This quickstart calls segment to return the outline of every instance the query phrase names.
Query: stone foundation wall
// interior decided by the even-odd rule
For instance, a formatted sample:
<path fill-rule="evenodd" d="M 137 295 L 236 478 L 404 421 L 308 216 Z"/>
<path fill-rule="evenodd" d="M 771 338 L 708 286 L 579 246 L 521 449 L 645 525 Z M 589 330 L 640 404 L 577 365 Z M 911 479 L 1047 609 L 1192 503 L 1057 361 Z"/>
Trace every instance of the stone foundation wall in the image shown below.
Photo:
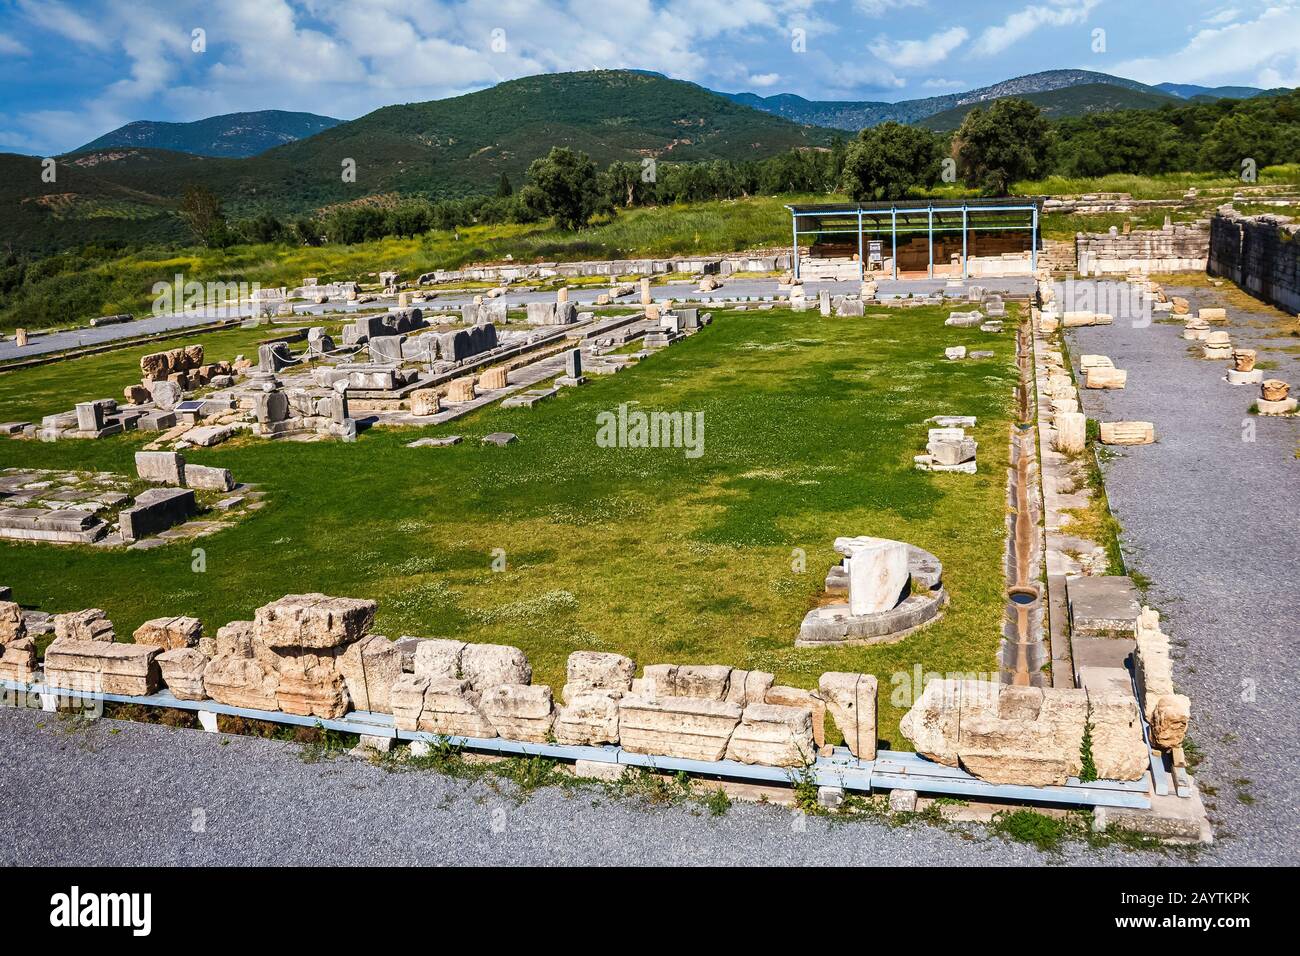
<path fill-rule="evenodd" d="M 1190 224 L 1167 225 L 1159 230 L 1140 230 L 1125 234 L 1115 230 L 1109 233 L 1097 234 L 1079 233 L 1075 240 L 1078 271 L 1085 275 L 1125 274 L 1136 271 L 1161 273 L 1205 270 L 1209 255 L 1210 229 L 1208 221 L 1198 221 Z"/>
<path fill-rule="evenodd" d="M 1269 215 L 1245 217 L 1228 208 L 1219 212 L 1212 220 L 1207 272 L 1229 279 L 1242 288 L 1266 302 L 1292 313 L 1300 313 L 1300 239 L 1296 236 L 1300 227 L 1288 217 Z"/>

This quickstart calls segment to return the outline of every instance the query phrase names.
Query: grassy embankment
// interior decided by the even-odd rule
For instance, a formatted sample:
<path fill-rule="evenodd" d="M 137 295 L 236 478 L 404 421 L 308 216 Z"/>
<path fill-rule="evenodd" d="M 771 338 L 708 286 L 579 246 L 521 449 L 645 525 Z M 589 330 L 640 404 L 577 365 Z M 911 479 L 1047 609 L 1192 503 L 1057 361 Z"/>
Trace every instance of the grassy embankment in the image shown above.
<path fill-rule="evenodd" d="M 489 408 L 447 426 L 425 429 L 370 429 L 355 444 L 271 442 L 249 438 L 186 454 L 192 461 L 231 468 L 237 479 L 263 485 L 268 506 L 235 528 L 204 539 L 206 572 L 192 572 L 191 541 L 140 552 L 0 542 L 0 577 L 23 603 L 55 612 L 103 606 L 125 637 L 147 618 L 182 613 L 200 616 L 208 632 L 286 593 L 313 591 L 376 598 L 380 605 L 376 629 L 386 635 L 449 636 L 521 646 L 534 664 L 536 681 L 561 687 L 567 654 L 582 648 L 626 652 L 642 664 L 664 661 L 722 663 L 774 671 L 780 681 L 811 688 L 825 670 L 864 670 L 881 678 L 880 736 L 892 747 L 907 747 L 896 727 L 909 701 L 891 702 L 894 673 L 993 671 L 1002 615 L 1005 488 L 1013 374 L 1013 338 L 942 327 L 946 309 L 877 310 L 863 320 L 822 319 L 815 313 L 725 312 L 705 331 L 616 376 L 597 379 L 530 410 Z M 820 594 L 836 535 L 870 534 L 909 540 L 941 557 L 952 601 L 944 619 L 893 646 L 795 649 L 799 622 Z M 681 449 L 599 448 L 596 415 L 626 402 L 647 410 L 704 412 L 704 454 L 689 460 Z M 0 405 L 7 417 L 38 388 L 42 395 L 110 392 L 131 357 L 120 352 L 0 376 Z M 133 454 L 147 437 L 130 433 L 98 441 L 31 442 L 0 440 L 5 465 L 131 471 Z M 981 469 L 976 476 L 927 474 L 912 469 L 912 456 L 924 448 L 927 416 L 944 413 L 977 414 Z M 993 361 L 947 362 L 941 346 L 959 344 L 996 350 Z M 415 436 L 450 433 L 466 437 L 454 448 L 406 449 Z M 249 345 L 234 331 L 204 339 L 214 358 Z M 517 432 L 521 440 L 504 448 L 481 445 L 480 436 L 498 430 Z M 806 573 L 794 573 L 795 548 L 807 552 Z M 490 568 L 497 548 L 506 552 L 506 571 Z"/>

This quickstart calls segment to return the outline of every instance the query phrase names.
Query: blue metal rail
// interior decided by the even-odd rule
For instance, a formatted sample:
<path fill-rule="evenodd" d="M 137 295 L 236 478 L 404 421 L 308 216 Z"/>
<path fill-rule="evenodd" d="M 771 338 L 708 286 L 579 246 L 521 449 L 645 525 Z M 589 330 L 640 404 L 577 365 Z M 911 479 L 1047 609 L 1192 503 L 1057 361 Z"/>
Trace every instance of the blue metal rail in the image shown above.
<path fill-rule="evenodd" d="M 326 719 L 230 706 L 211 700 L 179 700 L 166 690 L 147 696 L 105 694 L 3 680 L 0 687 L 30 695 L 47 695 L 69 699 L 96 700 L 189 710 L 296 726 L 319 727 L 340 732 L 410 741 L 442 742 L 467 750 L 511 756 L 537 756 L 565 760 L 584 760 L 761 783 L 789 784 L 804 776 L 819 785 L 858 791 L 910 789 L 922 794 L 1053 805 L 1150 808 L 1151 776 L 1134 781 L 1096 781 L 1085 784 L 1073 778 L 1062 786 L 1039 787 L 988 783 L 958 768 L 944 766 L 913 753 L 880 751 L 874 761 L 857 760 L 846 747 L 836 747 L 830 757 L 818 757 L 806 770 L 745 764 L 730 760 L 706 761 L 633 753 L 616 746 L 580 746 L 440 735 L 421 731 L 399 730 L 390 714 L 355 711 L 340 719 Z"/>

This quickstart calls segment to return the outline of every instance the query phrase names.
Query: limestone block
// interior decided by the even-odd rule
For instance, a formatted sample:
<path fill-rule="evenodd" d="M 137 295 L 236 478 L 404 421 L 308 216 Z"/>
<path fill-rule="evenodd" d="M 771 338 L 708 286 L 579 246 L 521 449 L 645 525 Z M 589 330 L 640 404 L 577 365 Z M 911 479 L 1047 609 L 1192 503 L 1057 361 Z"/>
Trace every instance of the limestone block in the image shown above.
<path fill-rule="evenodd" d="M 804 708 L 759 703 L 744 707 L 741 721 L 731 734 L 727 749 L 727 758 L 748 764 L 795 767 L 808 765 L 817 755 L 813 739 L 811 711 Z"/>
<path fill-rule="evenodd" d="M 196 647 L 202 635 L 202 623 L 196 618 L 184 616 L 153 619 L 142 624 L 133 634 L 133 639 L 136 644 L 157 647 L 163 650 Z"/>
<path fill-rule="evenodd" d="M 409 397 L 411 415 L 419 416 L 428 416 L 436 414 L 441 410 L 441 399 L 439 393 L 433 389 L 419 389 L 412 392 Z"/>
<path fill-rule="evenodd" d="M 503 366 L 486 370 L 482 375 L 480 379 L 480 387 L 487 390 L 493 390 L 507 387 L 508 383 L 507 371 Z"/>
<path fill-rule="evenodd" d="M 230 655 L 218 655 L 209 662 L 203 672 L 204 688 L 208 696 L 221 703 L 231 706 L 269 711 L 278 711 L 277 695 L 279 676 L 277 672 L 264 662 L 250 657 Z"/>
<path fill-rule="evenodd" d="M 228 656 L 250 658 L 254 656 L 253 644 L 256 629 L 253 621 L 233 621 L 219 628 L 216 635 L 214 656 Z"/>
<path fill-rule="evenodd" d="M 484 644 L 467 644 L 461 653 L 460 662 L 460 675 L 476 693 L 482 694 L 497 686 L 505 684 L 531 684 L 532 670 L 526 657 L 520 649 L 511 646 Z"/>
<path fill-rule="evenodd" d="M 11 640 L 0 645 L 0 679 L 28 683 L 34 680 L 37 661 L 36 643 L 33 638 L 24 637 Z"/>
<path fill-rule="evenodd" d="M 185 466 L 183 479 L 186 486 L 193 489 L 221 491 L 223 492 L 233 490 L 235 484 L 231 470 L 224 468 L 190 464 Z"/>
<path fill-rule="evenodd" d="M 1083 354 L 1080 359 L 1080 366 L 1081 370 L 1086 371 L 1092 368 L 1114 368 L 1113 362 L 1108 356 L 1097 354 Z"/>
<path fill-rule="evenodd" d="M 636 667 L 632 659 L 618 654 L 587 651 L 576 651 L 569 655 L 566 668 L 566 684 L 562 696 L 567 701 L 574 694 L 596 689 L 626 691 L 630 689 Z"/>
<path fill-rule="evenodd" d="M 447 679 L 458 680 L 461 676 L 461 655 L 466 646 L 466 642 L 447 639 L 425 639 L 418 642 L 414 651 L 413 673 L 420 677 L 428 679 Z"/>
<path fill-rule="evenodd" d="M 723 760 L 731 734 L 741 720 L 742 709 L 737 705 L 718 700 L 710 700 L 688 697 L 663 697 L 656 700 L 625 695 L 619 702 L 619 733 L 621 746 L 630 752 L 709 761 Z"/>
<path fill-rule="evenodd" d="M 499 736 L 507 739 L 534 742 L 546 742 L 550 737 L 555 718 L 551 688 L 544 685 L 500 684 L 483 693 L 478 708 L 489 720 Z"/>
<path fill-rule="evenodd" d="M 1198 311 L 1198 317 L 1205 322 L 1224 322 L 1227 320 L 1226 309 L 1222 308 L 1200 308 Z"/>
<path fill-rule="evenodd" d="M 481 738 L 492 738 L 498 736 L 494 727 L 477 707 L 479 698 L 467 681 L 436 678 L 427 681 L 423 701 L 423 708 L 419 721 L 419 730 L 446 736 L 461 736 Z"/>
<path fill-rule="evenodd" d="M 1085 387 L 1091 389 L 1120 389 L 1125 387 L 1127 374 L 1125 370 L 1116 369 L 1112 367 L 1094 367 L 1087 370 L 1085 377 Z"/>
<path fill-rule="evenodd" d="M 928 453 L 938 465 L 953 466 L 975 460 L 978 444 L 974 439 L 963 437 L 938 439 L 928 442 L 926 448 Z"/>
<path fill-rule="evenodd" d="M 566 695 L 566 704 L 558 710 L 553 728 L 554 737 L 558 743 L 568 745 L 592 745 L 613 744 L 619 742 L 619 701 L 624 692 L 614 690 L 591 690 Z"/>
<path fill-rule="evenodd" d="M 836 550 L 846 554 L 845 564 L 849 580 L 849 605 L 851 614 L 864 615 L 892 609 L 899 603 L 910 578 L 908 567 L 908 546 L 903 542 L 864 536 L 837 539 L 835 543 Z"/>
<path fill-rule="evenodd" d="M 158 689 L 160 676 L 156 658 L 160 652 L 158 648 L 96 640 L 65 639 L 56 639 L 45 651 L 45 682 L 51 686 L 113 694 L 137 696 L 152 694 Z"/>
<path fill-rule="evenodd" d="M 1056 430 L 1055 445 L 1058 451 L 1067 454 L 1078 454 L 1083 452 L 1086 446 L 1086 416 L 1079 412 L 1061 412 L 1055 416 L 1054 422 Z"/>
<path fill-rule="evenodd" d="M 1154 424 L 1149 422 L 1133 421 L 1122 421 L 1118 422 L 1101 422 L 1100 427 L 1100 440 L 1103 444 L 1116 445 L 1141 445 L 1153 443 L 1155 439 Z"/>
<path fill-rule="evenodd" d="M 366 632 L 373 620 L 377 605 L 374 601 L 328 596 L 318 593 L 288 595 L 257 609 L 255 613 L 256 636 L 259 641 L 270 648 L 328 648 L 337 647 L 356 641 Z"/>
<path fill-rule="evenodd" d="M 26 638 L 27 632 L 24 615 L 21 606 L 15 602 L 7 601 L 0 601 L 0 644 L 5 644 Z"/>
<path fill-rule="evenodd" d="M 784 685 L 773 685 L 767 691 L 763 700 L 755 702 L 786 707 L 808 710 L 811 716 L 811 726 L 814 744 L 819 751 L 825 744 L 825 723 L 826 705 L 819 692 L 815 692 Z"/>
<path fill-rule="evenodd" d="M 726 700 L 743 708 L 751 704 L 768 702 L 767 697 L 774 684 L 774 675 L 766 672 L 733 669 L 729 679 Z"/>
<path fill-rule="evenodd" d="M 452 403 L 462 403 L 472 401 L 475 396 L 475 392 L 473 376 L 467 376 L 453 380 L 449 385 L 447 392 L 447 400 Z"/>
<path fill-rule="evenodd" d="M 162 681 L 177 699 L 186 700 L 202 700 L 207 698 L 204 685 L 203 676 L 209 659 L 197 649 L 189 647 L 178 647 L 159 654 L 157 659 Z"/>
<path fill-rule="evenodd" d="M 878 685 L 876 676 L 868 674 L 837 672 L 822 673 L 819 683 L 819 693 L 842 735 L 849 750 L 860 760 L 874 759 L 877 752 L 877 701 Z"/>
<path fill-rule="evenodd" d="M 688 665 L 658 664 L 645 666 L 643 677 L 644 685 L 648 694 L 653 697 L 691 697 L 720 702 L 726 698 L 732 668 L 722 665 Z"/>
<path fill-rule="evenodd" d="M 1190 716 L 1190 698 L 1181 694 L 1167 694 L 1157 698 L 1150 721 L 1152 742 L 1155 747 L 1166 750 L 1181 746 L 1186 735 Z"/>
<path fill-rule="evenodd" d="M 334 649 L 321 654 L 310 651 L 296 651 L 287 650 L 274 653 L 277 660 L 271 664 L 278 673 L 279 681 L 276 691 L 276 701 L 281 711 L 301 716 L 314 716 L 326 719 L 336 719 L 347 713 L 351 702 L 343 677 L 336 663 Z"/>
<path fill-rule="evenodd" d="M 391 713 L 391 689 L 402 673 L 402 652 L 397 643 L 379 635 L 369 635 L 350 645 L 337 659 L 337 667 L 343 677 L 351 699 L 356 709 L 376 713 Z"/>
<path fill-rule="evenodd" d="M 184 457 L 180 453 L 159 451 L 155 452 L 142 451 L 135 454 L 135 462 L 138 476 L 143 480 L 174 487 L 181 487 L 185 485 L 185 470 L 186 466 Z"/>
<path fill-rule="evenodd" d="M 403 673 L 394 683 L 390 691 L 390 706 L 397 729 L 412 732 L 417 731 L 423 711 L 424 694 L 430 683 L 429 679 L 411 674 Z"/>
<path fill-rule="evenodd" d="M 115 638 L 113 626 L 102 609 L 87 609 L 82 611 L 55 615 L 53 621 L 56 640 L 62 639 L 76 641 L 91 641 L 112 642 Z"/>
<path fill-rule="evenodd" d="M 1267 379 L 1261 385 L 1261 397 L 1264 401 L 1273 402 L 1284 402 L 1289 396 L 1289 384 L 1279 379 Z"/>
<path fill-rule="evenodd" d="M 1257 355 L 1256 350 L 1252 349 L 1238 348 L 1232 349 L 1232 356 L 1234 364 L 1234 370 L 1241 372 L 1250 372 L 1255 370 Z"/>

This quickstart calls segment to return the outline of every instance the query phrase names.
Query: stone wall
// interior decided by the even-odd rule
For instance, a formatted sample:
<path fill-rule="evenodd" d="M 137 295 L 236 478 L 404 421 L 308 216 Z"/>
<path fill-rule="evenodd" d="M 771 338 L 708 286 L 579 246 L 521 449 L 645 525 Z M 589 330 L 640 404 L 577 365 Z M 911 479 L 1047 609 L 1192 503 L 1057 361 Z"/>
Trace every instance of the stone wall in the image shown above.
<path fill-rule="evenodd" d="M 1297 237 L 1298 226 L 1288 217 L 1269 215 L 1245 217 L 1228 208 L 1220 210 L 1211 222 L 1210 250 L 1207 272 L 1229 279 L 1256 297 L 1291 313 L 1300 313 L 1300 241 Z"/>
<path fill-rule="evenodd" d="M 1167 224 L 1160 230 L 1136 230 L 1126 234 L 1116 229 L 1100 234 L 1079 233 L 1075 240 L 1078 271 L 1084 275 L 1126 274 L 1132 272 L 1177 272 L 1205 270 L 1209 254 L 1210 230 L 1208 221 L 1199 220 L 1188 224 Z"/>

